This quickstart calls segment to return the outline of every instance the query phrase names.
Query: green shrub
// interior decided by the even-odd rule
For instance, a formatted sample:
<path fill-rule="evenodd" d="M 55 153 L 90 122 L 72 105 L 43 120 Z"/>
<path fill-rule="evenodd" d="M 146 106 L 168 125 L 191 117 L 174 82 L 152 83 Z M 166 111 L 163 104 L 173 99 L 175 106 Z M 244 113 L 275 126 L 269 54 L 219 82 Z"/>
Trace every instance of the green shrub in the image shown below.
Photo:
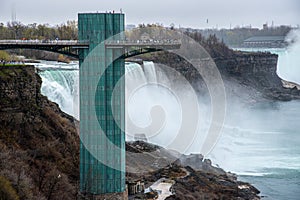
<path fill-rule="evenodd" d="M 10 59 L 10 55 L 8 53 L 4 51 L 0 51 L 0 60 L 9 61 Z"/>
<path fill-rule="evenodd" d="M 0 200 L 19 200 L 19 196 L 17 195 L 16 190 L 12 187 L 11 182 L 4 177 L 2 176 L 0 176 Z"/>

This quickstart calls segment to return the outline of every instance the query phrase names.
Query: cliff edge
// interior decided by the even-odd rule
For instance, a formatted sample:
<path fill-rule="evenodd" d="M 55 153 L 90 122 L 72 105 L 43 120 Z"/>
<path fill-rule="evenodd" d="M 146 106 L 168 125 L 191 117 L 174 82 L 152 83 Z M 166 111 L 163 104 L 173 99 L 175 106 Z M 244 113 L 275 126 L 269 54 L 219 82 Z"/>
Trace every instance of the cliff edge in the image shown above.
<path fill-rule="evenodd" d="M 70 116 L 60 111 L 58 105 L 48 100 L 45 96 L 41 95 L 40 90 L 42 81 L 40 77 L 36 74 L 34 66 L 0 66 L 0 153 L 1 158 L 0 167 L 0 176 L 9 181 L 17 194 L 18 198 L 3 198 L 7 199 L 75 199 L 78 191 L 77 184 L 79 171 L 78 167 L 79 159 L 79 139 L 75 125 L 77 122 Z"/>

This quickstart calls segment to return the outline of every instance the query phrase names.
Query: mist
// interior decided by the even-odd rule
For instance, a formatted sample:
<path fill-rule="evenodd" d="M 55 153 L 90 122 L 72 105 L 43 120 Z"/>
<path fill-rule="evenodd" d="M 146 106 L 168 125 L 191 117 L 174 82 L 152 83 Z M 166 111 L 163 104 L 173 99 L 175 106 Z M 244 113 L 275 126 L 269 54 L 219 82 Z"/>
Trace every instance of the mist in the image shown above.
<path fill-rule="evenodd" d="M 300 84 L 300 59 L 299 55 L 300 49 L 300 29 L 295 29 L 297 30 L 292 30 L 288 35 L 286 39 L 290 44 L 286 51 L 280 52 L 279 53 L 278 68 L 277 72 L 280 77 L 285 80 L 286 80 Z"/>
<path fill-rule="evenodd" d="M 143 67 L 133 62 L 126 65 L 126 104 L 128 116 L 126 116 L 126 132 L 127 140 L 134 140 L 136 135 L 144 135 L 150 143 L 154 143 L 169 149 L 175 150 L 182 153 L 190 153 L 189 147 L 195 146 L 198 152 L 200 152 L 208 130 L 207 122 L 209 121 L 209 117 L 210 107 L 203 102 L 199 101 L 198 95 L 188 81 L 180 74 L 173 69 L 163 65 L 155 64 L 151 62 L 144 62 Z"/>

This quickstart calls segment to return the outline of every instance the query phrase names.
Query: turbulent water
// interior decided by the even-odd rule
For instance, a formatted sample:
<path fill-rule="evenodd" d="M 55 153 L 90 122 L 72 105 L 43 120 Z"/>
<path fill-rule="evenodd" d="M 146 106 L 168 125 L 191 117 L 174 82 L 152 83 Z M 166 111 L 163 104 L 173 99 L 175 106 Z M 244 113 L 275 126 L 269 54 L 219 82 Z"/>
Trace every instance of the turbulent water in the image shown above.
<path fill-rule="evenodd" d="M 266 196 L 265 199 L 292 200 L 300 200 L 300 101 L 292 101 L 290 102 L 280 102 L 254 106 L 250 109 L 243 109 L 230 115 L 224 128 L 224 132 L 221 139 L 211 155 L 213 159 L 220 163 L 219 165 L 240 175 L 240 179 L 244 180 L 253 184 L 261 191 L 262 195 Z M 298 31 L 298 41 L 286 49 L 242 49 L 249 51 L 269 51 L 279 55 L 277 70 L 277 74 L 283 79 L 300 84 L 300 40 Z"/>
<path fill-rule="evenodd" d="M 228 171 L 232 171 L 240 175 L 240 179 L 244 180 L 253 184 L 269 199 L 299 199 L 300 193 L 300 123 L 300 102 L 293 101 L 293 102 L 278 103 L 261 105 L 248 109 L 243 108 L 233 114 L 229 114 L 228 118 L 224 127 L 222 137 L 211 154 L 210 157 L 222 167 Z"/>
<path fill-rule="evenodd" d="M 250 107 L 243 105 L 229 105 L 221 137 L 213 150 L 208 156 L 213 162 L 226 170 L 237 173 L 240 178 L 255 185 L 267 199 L 288 199 L 295 200 L 300 198 L 300 101 L 294 101 L 290 102 L 280 102 L 254 105 Z M 173 83 L 168 79 L 170 75 L 160 68 L 149 62 L 144 62 L 144 68 L 134 63 L 126 63 L 126 98 L 128 102 L 127 109 L 128 113 L 127 124 L 131 128 L 131 133 L 144 134 L 153 142 L 166 147 L 176 135 L 182 121 L 182 107 L 186 99 L 192 99 L 194 92 L 188 92 L 188 87 L 182 89 L 182 99 L 178 98 L 178 90 L 169 87 Z M 36 67 L 43 70 L 40 74 L 43 80 L 42 93 L 51 100 L 57 102 L 63 111 L 78 118 L 78 63 L 64 64 L 53 62 L 43 62 Z M 279 54 L 278 73 L 284 79 L 295 82 L 300 83 L 300 69 L 298 60 L 300 53 L 298 46 L 287 49 L 271 50 Z M 206 124 L 208 123 L 204 116 L 208 116 L 210 108 L 197 97 L 199 105 L 196 109 L 200 110 L 201 115 L 196 135 L 187 153 L 200 151 L 204 134 L 207 130 Z M 146 131 L 136 127 L 146 127 L 156 122 L 163 121 L 162 129 Z M 134 138 L 134 134 L 128 134 L 126 139 L 130 140 Z M 134 89 L 134 85 L 142 86 Z M 163 107 L 163 112 L 158 108 Z M 132 123 L 128 122 L 129 118 Z"/>
<path fill-rule="evenodd" d="M 46 95 L 50 100 L 57 103 L 63 111 L 73 116 L 79 120 L 79 78 L 78 63 L 66 64 L 62 63 L 45 61 L 41 61 L 40 63 L 35 66 L 41 70 L 40 75 L 42 78 L 42 85 L 41 90 L 42 94 Z"/>

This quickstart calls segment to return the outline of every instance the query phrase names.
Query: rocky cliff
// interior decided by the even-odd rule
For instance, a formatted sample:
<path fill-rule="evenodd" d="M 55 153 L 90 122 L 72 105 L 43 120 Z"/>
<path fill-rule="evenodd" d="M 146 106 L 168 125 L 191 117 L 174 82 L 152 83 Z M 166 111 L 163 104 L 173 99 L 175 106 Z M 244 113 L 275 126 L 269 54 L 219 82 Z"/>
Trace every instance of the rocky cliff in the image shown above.
<path fill-rule="evenodd" d="M 216 52 L 212 54 L 216 55 L 212 59 L 215 63 L 222 77 L 226 92 L 227 98 L 240 98 L 240 100 L 247 102 L 253 102 L 265 100 L 271 101 L 274 100 L 287 101 L 295 99 L 300 99 L 300 91 L 297 86 L 287 87 L 284 80 L 281 80 L 276 73 L 277 67 L 278 55 L 269 53 L 255 52 L 251 53 L 247 52 L 234 51 L 227 49 L 224 53 Z M 166 52 L 158 52 L 147 55 L 136 56 L 136 59 L 151 61 L 158 64 L 162 64 L 167 66 L 173 68 L 187 79 L 200 94 L 209 94 L 205 83 L 201 76 L 191 64 L 179 56 Z M 177 77 L 173 77 L 175 81 Z"/>
<path fill-rule="evenodd" d="M 238 84 L 250 87 L 258 92 L 263 97 L 267 99 L 278 100 L 286 101 L 294 99 L 300 99 L 300 91 L 296 87 L 292 88 L 288 88 L 284 86 L 283 81 L 277 74 L 277 69 L 278 55 L 269 53 L 259 53 L 235 52 L 233 56 L 225 58 L 215 58 L 214 60 L 221 73 L 225 80 L 235 80 Z"/>
<path fill-rule="evenodd" d="M 36 74 L 34 66 L 12 66 L 8 67 L 0 66 L 0 153 L 0 177 L 3 177 L 6 181 L 10 182 L 17 194 L 17 198 L 7 198 L 13 193 L 6 193 L 6 197 L 2 194 L 4 199 L 75 199 L 78 191 L 77 184 L 79 171 L 78 167 L 79 159 L 79 139 L 76 127 L 76 121 L 70 116 L 60 111 L 58 105 L 50 101 L 40 93 L 41 83 L 41 78 Z"/>

